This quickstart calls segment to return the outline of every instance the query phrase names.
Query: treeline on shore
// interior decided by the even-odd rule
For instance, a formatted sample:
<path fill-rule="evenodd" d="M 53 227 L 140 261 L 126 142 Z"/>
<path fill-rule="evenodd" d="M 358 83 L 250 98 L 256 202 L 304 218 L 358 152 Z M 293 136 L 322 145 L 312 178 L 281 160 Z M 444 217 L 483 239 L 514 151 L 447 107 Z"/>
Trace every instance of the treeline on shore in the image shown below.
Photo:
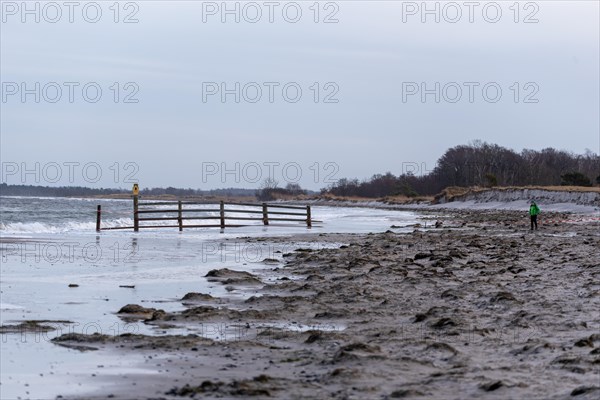
<path fill-rule="evenodd" d="M 461 145 L 450 148 L 437 160 L 436 167 L 430 172 L 419 176 L 409 173 L 403 173 L 396 176 L 390 172 L 374 175 L 369 179 L 362 180 L 343 178 L 320 191 L 320 195 L 332 195 L 342 197 L 380 198 L 392 196 L 403 196 L 410 197 L 435 195 L 450 187 L 545 186 L 587 186 L 600 185 L 600 156 L 588 150 L 582 155 L 551 148 L 539 150 L 524 149 L 520 153 L 498 145 L 479 141 L 475 141 L 467 145 Z M 205 197 L 254 197 L 263 202 L 279 198 L 291 198 L 303 195 L 313 195 L 318 193 L 305 190 L 295 183 L 289 183 L 284 187 L 280 187 L 278 182 L 268 177 L 257 189 L 231 188 L 206 190 L 187 188 L 144 188 L 139 191 L 142 196 Z M 9 196 L 87 197 L 113 196 L 128 197 L 132 189 L 94 188 L 78 186 L 67 186 L 59 187 L 24 185 L 8 185 L 3 182 L 0 186 L 0 195 Z"/>
<path fill-rule="evenodd" d="M 355 197 L 378 198 L 389 196 L 405 196 L 409 197 L 434 195 L 451 186 L 464 187 L 533 186 L 592 186 L 600 183 L 600 156 L 589 151 L 581 155 L 551 148 L 536 150 L 525 149 L 519 153 L 504 147 L 479 141 L 475 141 L 468 145 L 461 145 L 448 149 L 438 160 L 435 168 L 427 174 L 417 176 L 410 173 L 395 175 L 390 172 L 375 175 L 368 180 L 348 179 L 341 179 L 322 191 L 323 194 L 330 194 L 343 197 Z"/>
<path fill-rule="evenodd" d="M 5 196 L 31 196 L 54 197 L 75 197 L 79 196 L 83 197 L 98 196 L 104 196 L 131 193 L 131 190 L 127 191 L 123 189 L 106 188 L 93 188 L 78 186 L 64 186 L 58 187 L 27 185 L 9 185 L 3 182 L 0 186 L 0 195 Z"/>
<path fill-rule="evenodd" d="M 90 197 L 117 196 L 128 197 L 132 193 L 131 188 L 124 189 L 120 188 L 93 188 L 78 186 L 63 186 L 59 187 L 24 185 L 8 185 L 3 182 L 0 186 L 0 195 L 9 196 L 33 196 L 56 197 Z M 256 189 L 229 188 L 209 190 L 187 189 L 168 187 L 166 188 L 146 188 L 141 190 L 140 194 L 144 196 L 153 196 L 157 197 L 162 196 L 187 197 L 199 196 L 246 197 L 256 196 Z"/>

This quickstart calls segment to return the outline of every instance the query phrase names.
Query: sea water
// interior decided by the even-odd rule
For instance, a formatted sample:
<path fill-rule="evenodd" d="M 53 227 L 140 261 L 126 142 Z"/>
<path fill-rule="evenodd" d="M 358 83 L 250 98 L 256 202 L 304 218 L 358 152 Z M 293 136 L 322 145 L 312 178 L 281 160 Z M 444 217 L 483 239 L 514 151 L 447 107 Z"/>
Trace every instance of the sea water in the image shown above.
<path fill-rule="evenodd" d="M 263 262 L 267 259 L 282 261 L 282 256 L 300 247 L 340 246 L 336 243 L 322 244 L 311 238 L 321 233 L 361 233 L 386 231 L 393 225 L 408 232 L 417 221 L 417 215 L 411 212 L 362 208 L 312 206 L 312 218 L 319 221 L 309 230 L 302 223 L 264 226 L 258 220 L 256 225 L 222 230 L 215 228 L 186 229 L 181 233 L 175 228 L 143 229 L 136 233 L 130 230 L 95 231 L 97 204 L 102 206 L 102 227 L 125 227 L 133 225 L 132 200 L 113 200 L 29 197 L 0 197 L 0 323 L 5 326 L 27 320 L 69 321 L 46 323 L 57 329 L 51 332 L 12 333 L 1 335 L 1 365 L 0 398 L 52 398 L 61 393 L 74 394 L 92 390 L 89 374 L 101 364 L 112 374 L 134 370 L 140 357 L 73 350 L 54 345 L 50 340 L 64 333 L 98 333 L 116 335 L 129 332 L 153 335 L 179 334 L 184 332 L 152 328 L 143 323 L 127 322 L 117 316 L 116 312 L 127 303 L 173 311 L 185 309 L 180 300 L 187 292 L 203 292 L 216 297 L 245 298 L 254 293 L 247 290 L 226 291 L 222 284 L 207 281 L 204 275 L 213 268 L 226 268 L 248 271 L 257 274 L 265 281 L 272 279 L 268 272 L 274 265 Z M 309 233 L 300 239 L 268 240 L 277 237 Z M 195 207 L 216 208 L 209 204 Z M 259 241 L 246 238 L 267 238 Z"/>

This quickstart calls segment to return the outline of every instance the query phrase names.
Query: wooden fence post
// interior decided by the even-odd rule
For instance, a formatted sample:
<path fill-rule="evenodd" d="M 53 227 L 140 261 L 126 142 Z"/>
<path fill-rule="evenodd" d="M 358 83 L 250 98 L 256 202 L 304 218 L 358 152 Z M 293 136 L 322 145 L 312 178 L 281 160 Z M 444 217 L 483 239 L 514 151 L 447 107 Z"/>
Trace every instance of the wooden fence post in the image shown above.
<path fill-rule="evenodd" d="M 220 221 L 221 229 L 224 229 L 225 227 L 225 214 L 224 205 L 224 201 L 220 201 Z"/>
<path fill-rule="evenodd" d="M 307 212 L 307 218 L 306 220 L 307 228 L 311 228 L 312 226 L 311 209 L 310 205 L 308 205 L 306 206 Z"/>
<path fill-rule="evenodd" d="M 263 222 L 264 225 L 269 225 L 268 216 L 268 212 L 267 205 L 266 203 L 262 203 Z"/>
<path fill-rule="evenodd" d="M 139 230 L 139 224 L 138 205 L 138 195 L 134 195 L 133 198 L 133 202 L 134 222 L 134 232 L 138 232 Z"/>
<path fill-rule="evenodd" d="M 178 221 L 179 229 L 180 233 L 183 229 L 182 212 L 182 203 L 180 199 L 178 202 Z"/>
<path fill-rule="evenodd" d="M 97 230 L 95 231 L 100 232 L 101 228 L 100 229 L 101 223 L 101 205 L 98 205 L 97 208 L 96 229 Z"/>

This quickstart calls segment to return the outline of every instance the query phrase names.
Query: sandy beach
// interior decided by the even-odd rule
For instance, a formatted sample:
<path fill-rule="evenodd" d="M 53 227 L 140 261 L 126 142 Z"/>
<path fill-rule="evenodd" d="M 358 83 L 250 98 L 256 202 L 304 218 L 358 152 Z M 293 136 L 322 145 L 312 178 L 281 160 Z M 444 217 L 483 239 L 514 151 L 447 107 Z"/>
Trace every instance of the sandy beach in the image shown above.
<path fill-rule="evenodd" d="M 466 400 L 600 400 L 600 11 L 598 1 L 176 1 L 0 1 L 0 394 L 0 400 L 172 400 L 191 399 L 374 400 L 401 399 Z"/>
<path fill-rule="evenodd" d="M 210 271 L 205 278 L 233 289 L 250 291 L 254 294 L 245 300 L 212 297 L 202 293 L 182 293 L 181 301 L 187 308 L 181 312 L 168 312 L 139 305 L 125 305 L 114 312 L 127 321 L 134 321 L 163 329 L 164 336 L 65 334 L 54 339 L 55 344 L 81 350 L 142 356 L 141 372 L 111 377 L 92 374 L 88 379 L 103 388 L 83 398 L 299 398 L 372 399 L 405 398 L 461 399 L 468 398 L 510 399 L 597 399 L 600 395 L 600 239 L 598 222 L 563 223 L 550 221 L 572 220 L 571 214 L 546 212 L 538 230 L 531 232 L 524 212 L 502 211 L 435 210 L 435 215 L 423 212 L 428 229 L 416 225 L 412 234 L 389 232 L 374 234 L 303 234 L 271 240 L 344 244 L 332 249 L 299 249 L 283 255 L 284 262 L 264 259 L 264 268 L 257 273 L 239 272 L 233 267 Z M 187 327 L 206 334 L 172 334 Z M 248 242 L 263 240 L 249 237 Z"/>

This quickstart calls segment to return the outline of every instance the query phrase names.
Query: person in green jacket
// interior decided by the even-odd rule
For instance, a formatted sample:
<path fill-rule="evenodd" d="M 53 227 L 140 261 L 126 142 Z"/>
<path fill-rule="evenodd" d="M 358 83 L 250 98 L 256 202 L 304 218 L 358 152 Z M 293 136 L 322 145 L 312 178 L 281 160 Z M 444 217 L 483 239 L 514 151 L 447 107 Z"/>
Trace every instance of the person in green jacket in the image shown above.
<path fill-rule="evenodd" d="M 530 210 L 529 208 L 529 213 L 531 221 L 531 230 L 533 230 L 535 225 L 535 227 L 536 231 L 538 229 L 537 218 L 538 214 L 540 213 L 540 209 L 535 202 L 536 201 L 531 201 Z"/>

